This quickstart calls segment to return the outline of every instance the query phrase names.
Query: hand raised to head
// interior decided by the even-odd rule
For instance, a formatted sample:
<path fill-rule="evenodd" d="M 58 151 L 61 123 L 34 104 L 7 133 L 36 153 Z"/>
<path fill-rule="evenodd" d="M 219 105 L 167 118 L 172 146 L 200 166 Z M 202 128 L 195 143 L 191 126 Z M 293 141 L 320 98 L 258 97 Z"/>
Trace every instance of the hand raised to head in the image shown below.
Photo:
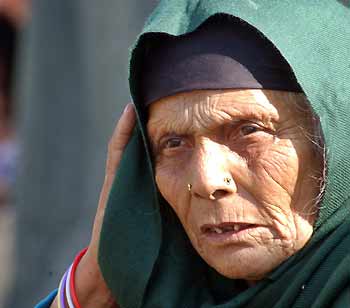
<path fill-rule="evenodd" d="M 131 137 L 135 124 L 136 117 L 133 105 L 130 102 L 125 108 L 115 128 L 112 136 L 109 142 L 104 181 L 100 195 L 97 211 L 94 222 L 92 234 L 89 246 L 87 252 L 81 260 L 78 266 L 74 277 L 77 296 L 81 306 L 85 308 L 114 308 L 119 307 L 108 288 L 102 276 L 97 260 L 100 235 L 105 210 L 108 198 L 114 178 L 124 151 Z M 57 297 L 51 306 L 52 307 L 57 307 Z"/>

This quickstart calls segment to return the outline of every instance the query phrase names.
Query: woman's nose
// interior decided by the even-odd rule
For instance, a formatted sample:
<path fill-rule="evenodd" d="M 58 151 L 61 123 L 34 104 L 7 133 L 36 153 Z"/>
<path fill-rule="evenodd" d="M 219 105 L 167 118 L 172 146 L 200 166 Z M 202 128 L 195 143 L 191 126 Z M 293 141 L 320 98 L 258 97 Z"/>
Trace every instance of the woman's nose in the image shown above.
<path fill-rule="evenodd" d="M 213 200 L 220 199 L 236 192 L 237 189 L 236 184 L 231 174 L 230 170 L 232 167 L 228 156 L 229 154 L 227 148 L 221 144 L 208 140 L 209 141 L 202 142 L 200 146 L 196 149 L 195 154 L 192 158 L 192 167 L 189 171 L 191 175 L 191 182 L 189 188 L 192 195 L 198 198 L 201 198 Z"/>

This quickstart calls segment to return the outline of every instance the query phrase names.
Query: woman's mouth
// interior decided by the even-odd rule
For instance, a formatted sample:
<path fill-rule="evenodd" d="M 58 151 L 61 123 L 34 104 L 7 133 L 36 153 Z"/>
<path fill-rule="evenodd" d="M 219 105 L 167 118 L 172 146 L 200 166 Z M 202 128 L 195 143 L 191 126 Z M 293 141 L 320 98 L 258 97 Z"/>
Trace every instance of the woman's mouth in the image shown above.
<path fill-rule="evenodd" d="M 202 226 L 201 229 L 202 234 L 206 238 L 211 242 L 217 243 L 238 242 L 244 240 L 244 235 L 256 228 L 259 227 L 258 225 L 249 223 L 233 223 L 224 223 L 212 225 L 207 224 Z"/>

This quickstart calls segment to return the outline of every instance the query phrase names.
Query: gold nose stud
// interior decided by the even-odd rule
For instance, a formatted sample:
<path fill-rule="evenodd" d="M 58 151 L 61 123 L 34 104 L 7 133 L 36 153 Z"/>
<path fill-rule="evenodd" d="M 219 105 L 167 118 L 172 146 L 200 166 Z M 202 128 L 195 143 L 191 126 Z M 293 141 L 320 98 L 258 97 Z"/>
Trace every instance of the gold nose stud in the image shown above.
<path fill-rule="evenodd" d="M 192 184 L 188 183 L 190 184 L 187 184 L 188 191 L 191 192 L 192 188 Z"/>
<path fill-rule="evenodd" d="M 227 185 L 230 185 L 231 184 L 231 180 L 233 179 L 226 177 L 225 176 L 224 181 Z"/>

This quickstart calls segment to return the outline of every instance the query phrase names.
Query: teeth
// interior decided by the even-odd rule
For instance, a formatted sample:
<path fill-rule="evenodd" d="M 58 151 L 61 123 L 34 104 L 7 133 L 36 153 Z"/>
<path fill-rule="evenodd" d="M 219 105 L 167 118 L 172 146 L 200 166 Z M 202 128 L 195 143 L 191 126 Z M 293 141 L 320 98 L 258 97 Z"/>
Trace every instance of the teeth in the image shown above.
<path fill-rule="evenodd" d="M 227 232 L 233 231 L 236 232 L 240 231 L 244 226 L 239 224 L 235 224 L 233 225 L 222 227 L 212 227 L 210 230 L 210 232 L 220 234 Z"/>
<path fill-rule="evenodd" d="M 234 230 L 234 227 L 232 226 L 227 226 L 229 227 L 225 227 L 223 228 L 224 232 L 228 232 Z"/>
<path fill-rule="evenodd" d="M 223 232 L 223 230 L 219 228 L 216 228 L 215 226 L 214 231 L 217 233 L 222 234 Z"/>

